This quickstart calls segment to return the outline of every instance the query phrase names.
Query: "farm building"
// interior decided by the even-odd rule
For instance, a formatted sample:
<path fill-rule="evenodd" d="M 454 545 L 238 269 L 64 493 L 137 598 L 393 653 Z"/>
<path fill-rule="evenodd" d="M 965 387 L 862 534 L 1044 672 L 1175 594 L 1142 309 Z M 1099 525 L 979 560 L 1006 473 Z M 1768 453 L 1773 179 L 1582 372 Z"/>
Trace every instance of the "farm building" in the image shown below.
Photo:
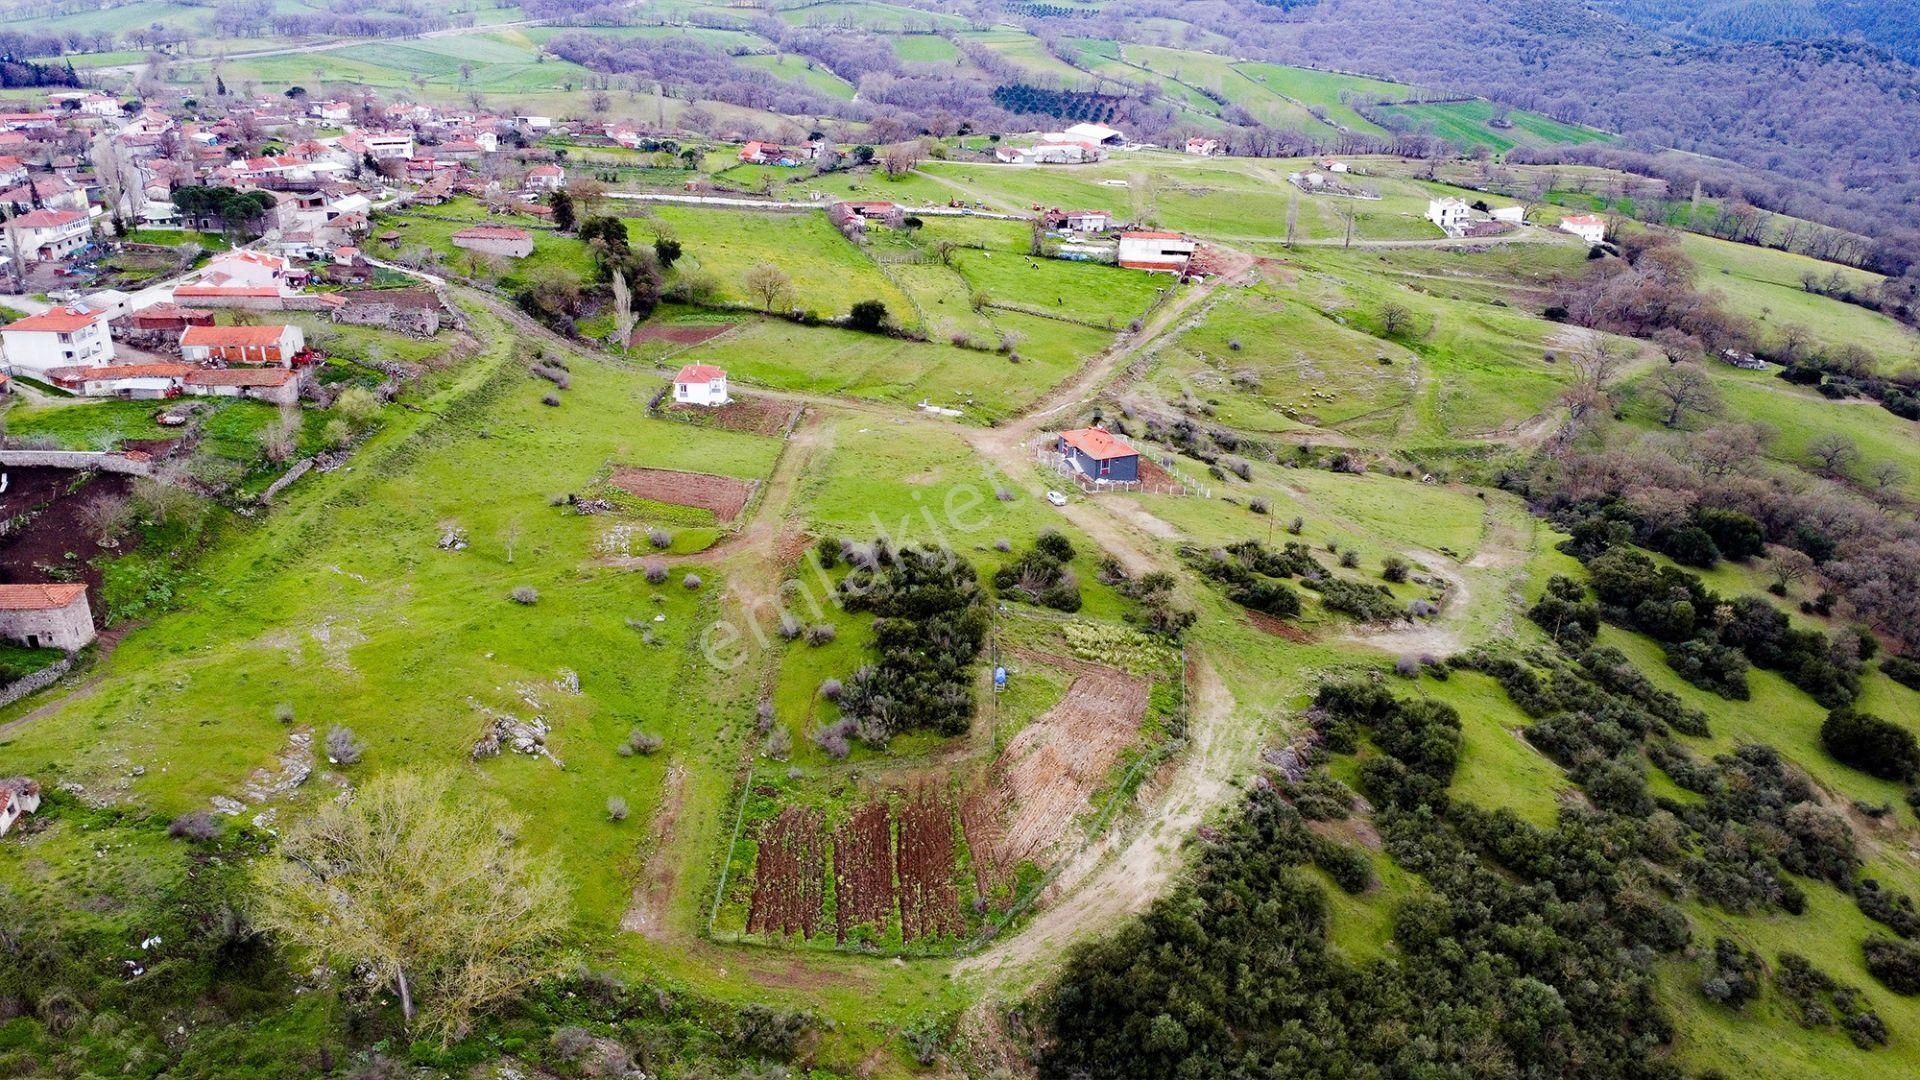
<path fill-rule="evenodd" d="M 1195 242 L 1178 233 L 1137 231 L 1121 233 L 1119 240 L 1117 259 L 1119 265 L 1127 268 L 1178 273 L 1184 272 L 1195 251 Z"/>
<path fill-rule="evenodd" d="M 565 169 L 557 164 L 542 164 L 534 167 L 528 171 L 524 187 L 530 191 L 556 191 L 565 183 Z"/>
<path fill-rule="evenodd" d="M 79 650 L 94 640 L 95 633 L 85 584 L 0 584 L 0 638 L 17 642 L 31 648 L 58 648 L 71 652 Z"/>
<path fill-rule="evenodd" d="M 307 357 L 303 328 L 295 325 L 228 326 L 196 325 L 184 328 L 180 342 L 182 357 L 187 362 L 204 363 L 292 366 Z"/>
<path fill-rule="evenodd" d="M 523 258 L 533 253 L 533 238 L 530 232 L 523 229 L 500 226 L 477 226 L 455 232 L 451 238 L 454 246 L 467 250 L 513 258 Z"/>
<path fill-rule="evenodd" d="M 844 231 L 850 226 L 863 230 L 870 224 L 877 224 L 893 228 L 899 228 L 904 221 L 905 214 L 897 204 L 885 201 L 838 201 L 829 206 L 828 215 L 833 224 Z"/>
<path fill-rule="evenodd" d="M 36 812 L 41 803 L 41 788 L 37 782 L 27 777 L 13 777 L 0 780 L 0 836 L 4 836 L 22 815 Z"/>
<path fill-rule="evenodd" d="M 298 401 L 299 379 L 293 371 L 281 367 L 210 369 L 186 363 L 161 362 L 90 367 L 55 368 L 44 374 L 56 386 L 82 396 L 143 400 L 167 399 L 183 395 L 222 397 L 242 397 L 277 404 L 292 404 Z"/>
<path fill-rule="evenodd" d="M 1221 152 L 1221 146 L 1218 140 L 1204 137 L 1193 137 L 1186 140 L 1185 149 L 1186 154 L 1198 156 L 1215 156 Z"/>
<path fill-rule="evenodd" d="M 1133 447 L 1114 435 L 1097 426 L 1061 432 L 1058 438 L 1058 448 L 1068 467 L 1094 482 L 1136 482 L 1140 479 L 1139 454 Z"/>
<path fill-rule="evenodd" d="M 769 142 L 750 141 L 743 146 L 738 155 L 741 163 L 780 166 L 796 166 L 815 157 L 812 147 L 788 147 Z"/>
<path fill-rule="evenodd" d="M 6 227 L 12 252 L 22 262 L 61 260 L 92 243 L 91 220 L 85 212 L 71 209 L 37 209 L 21 215 L 7 222 Z"/>
<path fill-rule="evenodd" d="M 1063 134 L 1070 140 L 1087 142 L 1095 145 L 1116 148 L 1125 146 L 1127 140 L 1123 133 L 1118 130 L 1104 125 L 1089 123 L 1077 123 L 1067 128 Z"/>
<path fill-rule="evenodd" d="M 1601 216 L 1593 214 L 1578 214 L 1565 216 L 1559 224 L 1560 230 L 1575 235 L 1590 245 L 1604 242 L 1606 234 L 1606 221 Z"/>
<path fill-rule="evenodd" d="M 1112 217 L 1108 212 L 1096 210 L 1077 210 L 1065 211 L 1054 209 L 1046 212 L 1044 219 L 1048 227 L 1064 231 L 1090 233 L 1106 231 L 1112 224 Z"/>
<path fill-rule="evenodd" d="M 4 345 L 7 364 L 13 372 L 44 373 L 54 368 L 108 364 L 114 356 L 113 342 L 104 313 L 78 306 L 53 309 L 18 320 L 0 329 L 0 344 Z"/>
<path fill-rule="evenodd" d="M 730 400 L 726 370 L 715 366 L 700 364 L 687 364 L 674 377 L 674 399 L 675 403 L 706 406 L 718 406 L 727 404 Z"/>

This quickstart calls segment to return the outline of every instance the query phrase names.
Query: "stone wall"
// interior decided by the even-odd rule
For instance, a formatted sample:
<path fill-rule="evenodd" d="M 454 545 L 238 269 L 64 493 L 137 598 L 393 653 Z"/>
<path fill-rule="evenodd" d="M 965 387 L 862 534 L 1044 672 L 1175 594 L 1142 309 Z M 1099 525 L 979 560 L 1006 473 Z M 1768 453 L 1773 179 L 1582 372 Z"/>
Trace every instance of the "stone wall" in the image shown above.
<path fill-rule="evenodd" d="M 72 658 L 62 658 L 42 670 L 17 680 L 0 689 L 0 709 L 9 706 L 28 696 L 52 685 L 65 675 L 72 667 Z"/>
<path fill-rule="evenodd" d="M 388 302 L 352 301 L 333 311 L 332 321 L 343 324 L 374 327 L 421 338 L 432 337 L 442 325 L 438 309 L 404 306 Z"/>
<path fill-rule="evenodd" d="M 116 453 L 46 450 L 0 449 L 0 466 L 21 467 L 48 467 L 80 470 L 87 469 L 141 476 L 151 475 L 152 461 L 147 455 L 134 456 Z"/>

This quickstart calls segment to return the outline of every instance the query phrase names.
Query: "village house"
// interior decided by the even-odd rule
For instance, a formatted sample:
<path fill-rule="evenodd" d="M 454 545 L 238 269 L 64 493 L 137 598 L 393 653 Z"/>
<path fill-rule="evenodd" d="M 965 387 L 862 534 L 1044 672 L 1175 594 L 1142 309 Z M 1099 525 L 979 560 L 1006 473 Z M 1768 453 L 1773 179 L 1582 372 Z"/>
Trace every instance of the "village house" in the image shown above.
<path fill-rule="evenodd" d="M 171 303 L 159 303 L 134 312 L 127 318 L 132 330 L 146 332 L 169 332 L 177 334 L 190 326 L 212 326 L 215 320 L 214 313 L 209 310 L 189 308 Z"/>
<path fill-rule="evenodd" d="M 1450 196 L 1430 199 L 1425 218 L 1440 228 L 1449 236 L 1463 235 L 1471 223 L 1472 209 L 1464 200 Z"/>
<path fill-rule="evenodd" d="M 23 815 L 36 812 L 41 804 L 41 789 L 38 782 L 23 776 L 0 779 L 0 836 L 4 836 Z"/>
<path fill-rule="evenodd" d="M 813 157 L 812 147 L 787 147 L 774 143 L 758 141 L 749 141 L 741 149 L 738 156 L 742 163 L 791 167 L 797 166 Z"/>
<path fill-rule="evenodd" d="M 1048 228 L 1072 232 L 1087 233 L 1105 232 L 1112 224 L 1112 217 L 1108 212 L 1097 210 L 1077 210 L 1065 211 L 1057 209 L 1050 209 L 1044 213 L 1044 222 Z"/>
<path fill-rule="evenodd" d="M 54 261 L 64 259 L 92 244 L 91 219 L 84 211 L 69 209 L 38 209 L 21 215 L 6 223 L 10 252 L 21 262 Z"/>
<path fill-rule="evenodd" d="M 180 345 L 183 360 L 194 363 L 293 366 L 309 358 L 302 328 L 296 325 L 225 326 L 212 325 L 190 325 L 183 330 Z"/>
<path fill-rule="evenodd" d="M 47 373 L 48 380 L 58 387 L 83 396 L 143 400 L 169 399 L 184 395 L 219 397 L 242 397 L 286 406 L 298 402 L 299 376 L 293 371 L 283 367 L 209 369 L 182 362 L 151 363 L 53 369 Z"/>
<path fill-rule="evenodd" d="M 516 115 L 512 118 L 515 125 L 524 127 L 531 131 L 538 132 L 546 131 L 552 128 L 554 123 L 553 119 L 549 116 L 529 114 Z"/>
<path fill-rule="evenodd" d="M 10 188 L 25 184 L 29 176 L 27 166 L 21 158 L 9 155 L 0 157 L 0 187 Z"/>
<path fill-rule="evenodd" d="M 1194 137 L 1187 140 L 1185 146 L 1185 152 L 1190 155 L 1201 156 L 1214 156 L 1220 153 L 1221 145 L 1217 139 L 1201 137 Z"/>
<path fill-rule="evenodd" d="M 1118 245 L 1117 261 L 1120 266 L 1126 268 L 1182 273 L 1186 270 L 1196 248 L 1195 242 L 1178 233 L 1150 231 L 1121 232 Z"/>
<path fill-rule="evenodd" d="M 1345 161 L 1329 158 L 1323 158 L 1316 161 L 1319 167 L 1331 173 L 1344 174 L 1349 172 L 1349 166 Z"/>
<path fill-rule="evenodd" d="M 1576 236 L 1591 246 L 1605 242 L 1607 228 L 1605 218 L 1595 214 L 1574 214 L 1563 217 L 1559 225 L 1560 230 Z"/>
<path fill-rule="evenodd" d="M 876 224 L 891 228 L 898 228 L 904 223 L 905 213 L 897 204 L 886 201 L 838 201 L 828 207 L 828 218 L 836 227 L 846 231 L 850 226 L 862 232 L 870 224 Z"/>
<path fill-rule="evenodd" d="M 1060 432 L 1057 444 L 1068 468 L 1093 483 L 1131 483 L 1140 480 L 1139 455 L 1134 448 L 1116 436 L 1098 426 Z"/>
<path fill-rule="evenodd" d="M 718 406 L 726 404 L 730 401 L 726 371 L 716 366 L 700 364 L 687 364 L 674 377 L 674 399 L 675 403 L 704 406 Z"/>
<path fill-rule="evenodd" d="M 18 320 L 0 329 L 0 344 L 4 349 L 9 371 L 43 375 L 54 368 L 106 365 L 114 356 L 113 342 L 104 314 L 74 306 L 54 309 Z"/>
<path fill-rule="evenodd" d="M 548 163 L 534 166 L 526 175 L 524 186 L 526 190 L 536 192 L 550 192 L 560 189 L 565 183 L 565 170 L 561 165 Z"/>
<path fill-rule="evenodd" d="M 77 651 L 95 640 L 95 631 L 87 596 L 87 586 L 83 584 L 37 583 L 33 584 L 0 584 L 0 638 L 35 648 L 56 648 L 71 652 Z"/>
<path fill-rule="evenodd" d="M 524 229 L 501 226 L 477 226 L 464 229 L 452 234 L 451 240 L 454 246 L 462 249 L 511 258 L 523 258 L 533 253 L 533 238 L 531 233 Z"/>

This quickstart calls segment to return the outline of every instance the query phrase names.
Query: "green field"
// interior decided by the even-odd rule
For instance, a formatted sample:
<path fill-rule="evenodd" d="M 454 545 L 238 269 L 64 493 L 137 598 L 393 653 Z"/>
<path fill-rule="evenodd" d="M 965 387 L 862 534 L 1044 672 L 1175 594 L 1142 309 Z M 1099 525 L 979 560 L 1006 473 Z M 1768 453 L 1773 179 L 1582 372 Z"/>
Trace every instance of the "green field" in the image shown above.
<path fill-rule="evenodd" d="M 970 21 L 956 15 L 865 0 L 826 0 L 822 2 L 781 5 L 777 16 L 791 25 L 810 27 L 848 27 L 875 31 L 912 32 L 959 29 L 969 26 Z"/>
<path fill-rule="evenodd" d="M 860 249 L 843 238 L 820 213 L 750 213 L 663 205 L 653 211 L 654 217 L 680 240 L 686 253 L 674 272 L 681 277 L 694 274 L 709 276 L 717 287 L 717 296 L 726 302 L 759 308 L 762 301 L 746 292 L 745 277 L 756 267 L 768 263 L 784 272 L 791 281 L 789 308 L 814 311 L 824 318 L 843 316 L 856 301 L 880 299 L 897 320 L 908 318 L 912 309 L 905 296 Z M 631 229 L 637 237 L 645 234 L 645 222 L 635 222 Z"/>
<path fill-rule="evenodd" d="M 803 58 L 790 54 L 779 54 L 770 56 L 750 56 L 739 59 L 740 66 L 769 73 L 781 80 L 802 85 L 829 96 L 849 100 L 854 97 L 855 89 L 850 83 L 818 65 Z"/>
<path fill-rule="evenodd" d="M 1405 118 L 1414 131 L 1429 130 L 1434 136 L 1462 146 L 1483 145 L 1501 153 L 1518 145 L 1556 145 L 1597 141 L 1611 141 L 1612 136 L 1596 130 L 1563 123 L 1523 110 L 1511 110 L 1508 115 L 1512 128 L 1495 128 L 1489 124 L 1495 114 L 1495 105 L 1483 100 L 1395 105 L 1386 109 L 1390 114 Z"/>
<path fill-rule="evenodd" d="M 1696 264 L 1700 289 L 1720 296 L 1729 310 L 1754 320 L 1761 339 L 1771 341 L 1788 325 L 1802 327 L 1821 350 L 1831 350 L 1845 344 L 1857 344 L 1874 355 L 1877 369 L 1888 374 L 1920 363 L 1920 333 L 1883 314 L 1805 291 L 1800 280 L 1809 271 L 1824 279 L 1837 270 L 1858 289 L 1876 284 L 1878 276 L 1821 262 L 1803 256 L 1683 232 L 1680 236 L 1681 248 Z"/>

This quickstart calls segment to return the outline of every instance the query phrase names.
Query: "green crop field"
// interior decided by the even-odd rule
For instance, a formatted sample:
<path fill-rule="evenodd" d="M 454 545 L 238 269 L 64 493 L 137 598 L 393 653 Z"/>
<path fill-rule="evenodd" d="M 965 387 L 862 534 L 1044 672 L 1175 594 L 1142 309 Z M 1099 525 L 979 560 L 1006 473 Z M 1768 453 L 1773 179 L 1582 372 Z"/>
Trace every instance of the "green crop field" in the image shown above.
<path fill-rule="evenodd" d="M 1763 339 L 1774 339 L 1789 325 L 1803 328 L 1818 346 L 1828 351 L 1844 344 L 1857 344 L 1873 354 L 1876 368 L 1888 374 L 1920 363 L 1920 332 L 1901 324 L 1883 314 L 1804 290 L 1800 278 L 1810 272 L 1824 279 L 1837 270 L 1857 288 L 1875 284 L 1879 276 L 1818 262 L 1804 256 L 1691 234 L 1680 234 L 1681 249 L 1696 263 L 1701 289 L 1719 294 L 1729 310 L 1755 320 Z"/>
<path fill-rule="evenodd" d="M 1019 30 L 996 28 L 991 30 L 963 32 L 960 36 L 993 52 L 1017 67 L 1025 80 L 1066 89 L 1097 90 L 1094 78 L 1050 53 L 1039 39 Z"/>
<path fill-rule="evenodd" d="M 837 27 L 843 26 L 875 31 L 917 31 L 962 29 L 970 25 L 970 21 L 957 15 L 863 0 L 826 0 L 826 2 L 800 3 L 781 6 L 778 15 L 784 22 L 798 26 Z"/>
<path fill-rule="evenodd" d="M 743 67 L 767 72 L 784 81 L 797 83 L 830 96 L 851 100 L 856 90 L 851 84 L 823 68 L 791 53 L 770 56 L 753 56 L 741 58 L 738 62 Z"/>
<path fill-rule="evenodd" d="M 759 214 L 662 205 L 653 215 L 680 240 L 687 254 L 674 271 L 680 275 L 698 274 L 710 276 L 721 299 L 758 308 L 762 302 L 748 293 L 744 278 L 755 268 L 766 263 L 780 269 L 791 281 L 789 306 L 817 312 L 822 317 L 842 317 L 856 301 L 880 299 L 898 319 L 907 318 L 912 305 L 860 249 L 837 233 L 821 212 Z"/>
<path fill-rule="evenodd" d="M 1348 100 L 1353 97 L 1369 98 L 1380 102 L 1401 100 L 1411 89 L 1403 85 L 1371 78 L 1264 63 L 1237 64 L 1234 69 L 1262 87 L 1309 107 L 1323 110 L 1328 117 L 1352 131 L 1381 134 L 1383 130 L 1357 113 Z"/>
<path fill-rule="evenodd" d="M 1434 136 L 1464 146 L 1483 145 L 1501 153 L 1518 145 L 1552 145 L 1611 140 L 1611 135 L 1595 130 L 1562 123 L 1522 110 L 1511 110 L 1508 115 L 1512 128 L 1493 128 L 1489 122 L 1494 116 L 1494 104 L 1482 100 L 1396 105 L 1389 110 L 1408 119 L 1417 131 L 1429 128 Z"/>
<path fill-rule="evenodd" d="M 956 47 L 947 38 L 926 34 L 893 35 L 888 39 L 896 57 L 904 63 L 951 63 L 959 60 L 961 55 Z"/>

